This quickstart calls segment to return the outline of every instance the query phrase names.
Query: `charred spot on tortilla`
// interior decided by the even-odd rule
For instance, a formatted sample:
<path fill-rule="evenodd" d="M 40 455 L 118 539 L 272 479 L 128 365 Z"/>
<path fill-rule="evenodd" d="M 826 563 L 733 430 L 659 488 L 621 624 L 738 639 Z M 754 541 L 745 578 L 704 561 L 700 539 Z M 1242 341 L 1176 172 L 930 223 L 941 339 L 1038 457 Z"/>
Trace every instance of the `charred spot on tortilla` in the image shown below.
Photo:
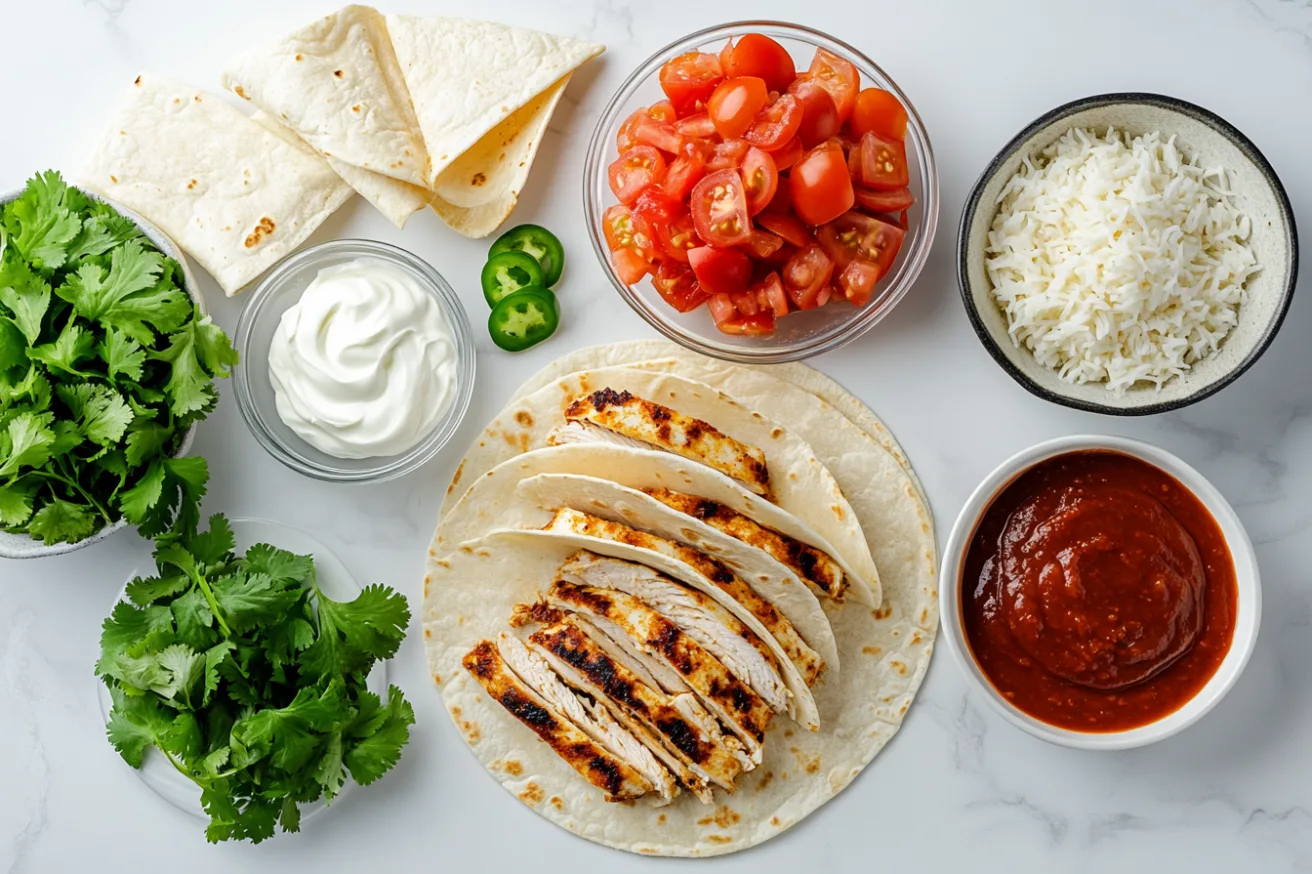
<path fill-rule="evenodd" d="M 272 219 L 266 216 L 260 219 L 256 226 L 246 238 L 244 242 L 245 248 L 250 249 L 260 244 L 263 239 L 270 236 L 274 233 L 276 226 Z"/>
<path fill-rule="evenodd" d="M 334 70 L 334 76 L 341 79 L 344 75 L 344 71 L 340 69 Z"/>
<path fill-rule="evenodd" d="M 471 185 L 478 187 L 484 185 L 487 180 L 486 174 L 482 172 L 476 172 L 471 179 Z"/>
<path fill-rule="evenodd" d="M 520 425 L 526 428 L 531 428 L 534 424 L 533 416 L 529 412 L 521 410 L 515 413 L 515 419 Z"/>

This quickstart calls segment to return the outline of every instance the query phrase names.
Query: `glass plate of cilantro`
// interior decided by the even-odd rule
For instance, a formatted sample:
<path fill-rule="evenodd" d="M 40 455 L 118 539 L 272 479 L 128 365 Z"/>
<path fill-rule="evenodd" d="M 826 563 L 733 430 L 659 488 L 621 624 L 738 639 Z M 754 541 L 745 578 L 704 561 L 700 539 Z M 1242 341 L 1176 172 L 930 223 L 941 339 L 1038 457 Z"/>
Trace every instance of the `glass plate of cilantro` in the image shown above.
<path fill-rule="evenodd" d="M 102 629 L 99 697 L 110 743 L 153 791 L 180 809 L 208 821 L 207 839 L 264 841 L 279 830 L 296 832 L 355 784 L 371 784 L 397 764 L 414 718 L 410 703 L 387 680 L 387 665 L 405 636 L 410 614 L 406 598 L 380 584 L 361 588 L 344 564 L 315 537 L 294 527 L 264 519 L 227 519 L 219 514 L 201 534 L 169 533 L 156 540 L 154 576 L 138 576 L 128 583 Z"/>

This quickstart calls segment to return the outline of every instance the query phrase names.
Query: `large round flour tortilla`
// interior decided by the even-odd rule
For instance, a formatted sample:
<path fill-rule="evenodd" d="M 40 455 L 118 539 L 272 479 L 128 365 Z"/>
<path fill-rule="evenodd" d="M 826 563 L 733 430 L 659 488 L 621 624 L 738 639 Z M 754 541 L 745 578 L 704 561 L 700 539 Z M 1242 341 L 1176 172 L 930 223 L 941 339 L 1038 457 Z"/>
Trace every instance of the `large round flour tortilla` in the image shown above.
<path fill-rule="evenodd" d="M 776 718 L 766 738 L 764 765 L 740 779 L 737 794 L 717 793 L 714 807 L 703 806 L 686 793 L 665 809 L 645 803 L 611 804 L 490 698 L 458 664 L 475 642 L 503 631 L 512 608 L 546 586 L 571 547 L 560 544 L 558 553 L 526 548 L 498 535 L 441 556 L 435 540 L 429 556 L 423 619 L 430 668 L 455 724 L 477 757 L 509 792 L 550 821 L 594 842 L 632 852 L 674 856 L 707 856 L 735 852 L 759 844 L 792 826 L 844 789 L 897 731 L 928 669 L 937 626 L 938 605 L 935 543 L 929 513 L 909 473 L 883 443 L 892 439 L 880 425 L 875 434 L 858 424 L 876 419 L 849 415 L 861 402 L 838 395 L 823 398 L 829 406 L 818 426 L 844 430 L 846 443 L 840 456 L 814 448 L 843 491 L 863 529 L 880 574 L 884 603 L 874 611 L 853 601 L 823 603 L 833 627 L 842 666 L 840 675 L 824 675 L 813 691 L 823 720 L 820 733 L 801 732 L 789 719 Z M 792 421 L 776 395 L 749 396 L 722 389 L 761 415 Z M 584 368 L 612 363 L 602 359 L 578 364 Z M 464 489 L 447 499 L 453 504 Z"/>

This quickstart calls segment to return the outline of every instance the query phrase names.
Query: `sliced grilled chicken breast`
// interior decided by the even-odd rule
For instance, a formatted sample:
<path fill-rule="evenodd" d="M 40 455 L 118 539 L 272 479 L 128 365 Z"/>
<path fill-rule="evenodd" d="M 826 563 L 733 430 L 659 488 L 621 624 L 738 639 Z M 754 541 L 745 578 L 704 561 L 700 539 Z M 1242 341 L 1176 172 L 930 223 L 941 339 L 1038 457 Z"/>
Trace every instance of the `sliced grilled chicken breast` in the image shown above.
<path fill-rule="evenodd" d="M 812 685 L 824 667 L 823 659 L 802 639 L 789 619 L 730 570 L 698 550 L 630 527 L 624 524 L 600 518 L 568 508 L 560 508 L 543 531 L 579 534 L 626 544 L 650 550 L 688 565 L 758 620 L 800 674 L 806 685 Z"/>
<path fill-rule="evenodd" d="M 565 411 L 566 427 L 548 440 L 553 445 L 567 442 L 608 441 L 592 432 L 597 429 L 634 440 L 644 448 L 656 448 L 671 452 L 715 469 L 736 480 L 757 495 L 770 495 L 769 473 L 764 452 L 758 447 L 748 445 L 720 431 L 709 423 L 629 393 L 605 388 L 573 401 Z M 580 427 L 562 437 L 570 423 Z"/>
<path fill-rule="evenodd" d="M 560 577 L 573 582 L 620 591 L 636 597 L 670 620 L 722 662 L 741 680 L 754 690 L 777 712 L 788 712 L 791 696 L 780 674 L 773 654 L 765 643 L 743 623 L 707 595 L 684 586 L 646 566 L 580 550 L 560 568 Z"/>
<path fill-rule="evenodd" d="M 739 680 L 723 664 L 670 621 L 632 596 L 619 592 L 557 580 L 548 591 L 548 602 L 560 609 L 608 619 L 648 654 L 675 670 L 714 715 L 743 742 L 751 758 L 759 765 L 765 731 L 772 715 L 770 708 L 757 694 Z"/>
<path fill-rule="evenodd" d="M 585 701 L 569 689 L 542 655 L 532 650 L 516 637 L 504 632 L 497 639 L 498 649 L 506 665 L 560 714 L 569 720 L 577 728 L 642 774 L 665 801 L 671 800 L 678 791 L 673 776 L 654 756 L 648 747 L 617 723 L 607 710 L 592 701 Z"/>
<path fill-rule="evenodd" d="M 721 503 L 665 489 L 644 489 L 647 494 L 671 508 L 700 520 L 729 536 L 763 551 L 795 572 L 802 581 L 818 596 L 841 600 L 847 588 L 847 583 L 840 566 L 833 558 L 817 548 L 760 525 L 750 518 L 733 510 Z"/>
<path fill-rule="evenodd" d="M 480 684 L 490 696 L 552 748 L 567 763 L 592 784 L 605 792 L 608 800 L 618 801 L 638 798 L 652 791 L 653 785 L 632 766 L 590 738 L 557 712 L 506 665 L 495 643 L 485 640 L 479 642 L 462 660 L 463 666 Z"/>
<path fill-rule="evenodd" d="M 718 728 L 710 732 L 702 721 L 689 718 L 684 710 L 680 710 L 674 699 L 681 697 L 691 698 L 690 693 L 669 694 L 643 681 L 640 676 L 612 657 L 570 617 L 561 623 L 533 633 L 528 640 L 543 651 L 556 670 L 567 682 L 598 699 L 613 704 L 653 732 L 671 756 L 678 760 L 701 782 L 713 782 L 731 791 L 741 768 Z"/>

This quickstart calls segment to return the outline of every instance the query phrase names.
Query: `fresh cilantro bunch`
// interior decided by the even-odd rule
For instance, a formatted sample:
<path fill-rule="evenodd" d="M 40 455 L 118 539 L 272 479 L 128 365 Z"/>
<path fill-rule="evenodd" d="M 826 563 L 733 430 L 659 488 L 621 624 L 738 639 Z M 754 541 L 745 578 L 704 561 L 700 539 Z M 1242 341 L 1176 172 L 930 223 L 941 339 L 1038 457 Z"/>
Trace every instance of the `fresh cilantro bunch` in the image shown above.
<path fill-rule="evenodd" d="M 58 173 L 50 170 L 31 179 L 22 196 L 0 208 L 0 530 L 25 533 L 47 544 L 79 541 L 123 517 L 139 527 L 144 536 L 153 537 L 177 522 L 194 529 L 209 473 L 203 458 L 171 458 L 188 427 L 214 409 L 217 399 L 212 379 L 226 375 L 238 358 L 224 332 L 201 313 L 181 287 L 181 267 L 154 247 L 131 220 L 65 184 Z"/>
<path fill-rule="evenodd" d="M 337 795 L 349 774 L 359 785 L 372 783 L 395 765 L 408 738 L 414 712 L 397 687 L 390 686 L 386 702 L 366 688 L 366 679 L 375 662 L 393 657 L 404 637 L 410 614 L 404 596 L 375 584 L 345 604 L 326 598 L 316 585 L 313 559 L 259 544 L 238 557 L 232 531 L 225 517 L 216 514 L 202 533 L 170 532 L 156 540 L 157 577 L 134 579 L 104 625 L 96 672 L 108 686 L 114 703 L 107 728 L 110 741 L 130 765 L 140 768 L 147 748 L 154 747 L 201 789 L 201 803 L 211 819 L 205 834 L 210 841 L 249 839 L 257 843 L 272 836 L 278 824 L 291 833 L 299 829 L 300 804 Z"/>

